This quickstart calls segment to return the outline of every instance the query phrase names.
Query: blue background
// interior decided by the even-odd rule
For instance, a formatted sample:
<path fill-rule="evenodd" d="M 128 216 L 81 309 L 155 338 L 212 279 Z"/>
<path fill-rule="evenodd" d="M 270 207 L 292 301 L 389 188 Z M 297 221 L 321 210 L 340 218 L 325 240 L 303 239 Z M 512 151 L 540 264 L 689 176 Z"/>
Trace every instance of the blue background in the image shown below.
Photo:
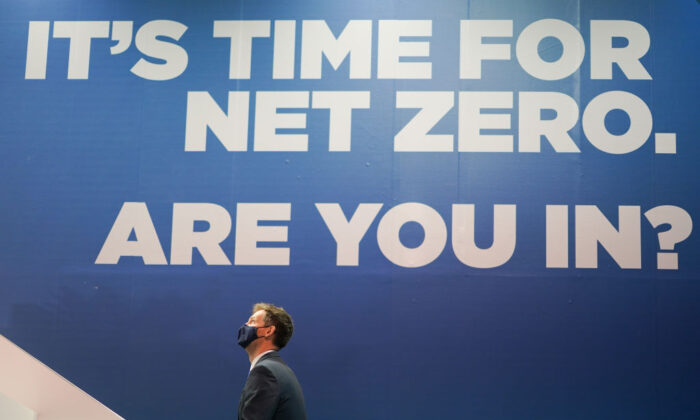
<path fill-rule="evenodd" d="M 485 1 L 161 1 L 3 1 L 0 5 L 0 114 L 0 332 L 121 415 L 130 419 L 232 418 L 248 368 L 247 356 L 235 344 L 236 331 L 257 300 L 283 305 L 295 317 L 296 333 L 283 355 L 302 381 L 310 419 L 435 419 L 440 418 L 635 419 L 700 417 L 700 243 L 696 232 L 678 246 L 680 270 L 656 270 L 657 232 L 642 218 L 642 270 L 623 270 L 601 249 L 598 269 L 545 269 L 545 204 L 596 204 L 616 226 L 618 205 L 640 205 L 642 212 L 664 203 L 684 208 L 698 222 L 698 53 L 698 4 L 694 1 Z M 628 90 L 646 101 L 654 116 L 654 132 L 677 132 L 677 155 L 655 155 L 653 139 L 633 153 L 613 156 L 597 150 L 583 137 L 580 120 L 571 133 L 582 153 L 560 155 L 544 142 L 542 153 L 394 153 L 393 137 L 416 111 L 393 109 L 396 90 L 516 91 L 511 125 L 517 128 L 517 91 L 559 91 L 575 97 L 581 109 L 595 96 L 609 90 Z M 302 19 L 324 19 L 337 36 L 349 19 L 372 19 L 375 44 L 378 19 L 432 19 L 431 47 L 432 80 L 376 80 L 376 48 L 371 80 L 349 80 L 347 60 L 336 72 L 325 61 L 322 80 L 298 80 L 298 41 L 296 80 L 271 80 L 272 39 L 255 39 L 251 80 L 228 80 L 229 41 L 211 38 L 214 19 L 297 19 L 297 42 Z M 291 264 L 287 267 L 207 266 L 195 251 L 192 266 L 144 266 L 140 258 L 123 257 L 118 265 L 93 264 L 123 202 L 145 201 L 168 257 L 173 202 L 215 202 L 235 214 L 236 202 L 292 202 L 289 241 Z M 460 264 L 448 245 L 438 259 L 423 268 L 407 269 L 395 266 L 378 251 L 375 220 L 361 244 L 359 267 L 336 267 L 334 242 L 313 204 L 319 202 L 338 202 L 349 213 L 361 202 L 385 203 L 377 219 L 397 203 L 422 202 L 436 209 L 449 224 L 452 203 L 476 203 L 477 244 L 487 247 L 492 237 L 492 204 L 517 204 L 517 245 L 513 257 L 502 267 L 480 271 Z M 371 90 L 371 109 L 354 111 L 351 153 L 328 153 L 328 110 L 307 110 L 308 153 L 252 152 L 227 153 L 211 135 L 206 153 L 183 152 L 187 91 L 207 91 L 222 105 L 229 90 Z M 189 67 L 178 79 L 162 82 L 143 80 L 128 71 L 141 56 L 133 45 L 124 54 L 110 56 L 108 39 L 92 40 L 90 80 L 66 80 L 68 40 L 50 38 L 46 80 L 24 80 L 28 21 L 133 20 L 135 29 L 153 19 L 172 19 L 189 27 L 179 42 L 189 53 Z M 642 60 L 653 81 L 629 81 L 616 66 L 613 80 L 589 80 L 589 49 L 579 72 L 558 82 L 539 81 L 522 70 L 514 56 L 515 39 L 526 25 L 543 18 L 563 19 L 579 28 L 588 47 L 590 19 L 624 19 L 639 22 L 651 33 L 651 49 Z M 513 19 L 513 60 L 485 62 L 482 80 L 459 80 L 459 19 Z M 457 135 L 456 106 L 432 132 Z M 544 40 L 539 54 L 553 60 L 561 54 L 561 44 Z M 607 122 L 611 132 L 626 130 L 625 116 L 611 112 Z M 419 244 L 423 231 L 408 226 L 401 233 L 405 244 Z M 221 247 L 233 258 L 234 231 Z M 573 246 L 573 210 L 570 206 L 570 241 Z"/>

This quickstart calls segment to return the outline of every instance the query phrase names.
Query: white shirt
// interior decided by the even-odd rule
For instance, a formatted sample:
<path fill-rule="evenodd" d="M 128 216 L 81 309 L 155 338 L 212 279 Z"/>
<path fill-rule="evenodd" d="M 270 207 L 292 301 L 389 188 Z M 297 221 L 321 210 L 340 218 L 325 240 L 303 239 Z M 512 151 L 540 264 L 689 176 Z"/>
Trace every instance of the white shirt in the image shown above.
<path fill-rule="evenodd" d="M 250 369 L 249 370 L 250 372 L 254 368 L 256 364 L 262 356 L 271 352 L 276 351 L 274 350 L 269 350 L 262 353 L 257 356 L 252 360 Z"/>

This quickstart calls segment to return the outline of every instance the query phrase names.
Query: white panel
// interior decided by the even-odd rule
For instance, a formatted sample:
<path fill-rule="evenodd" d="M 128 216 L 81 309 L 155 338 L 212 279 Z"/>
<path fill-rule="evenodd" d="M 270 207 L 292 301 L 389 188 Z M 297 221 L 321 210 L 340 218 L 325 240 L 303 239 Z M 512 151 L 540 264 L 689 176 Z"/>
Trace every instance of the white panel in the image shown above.
<path fill-rule="evenodd" d="M 123 419 L 121 417 L 39 361 L 0 334 L 0 393 L 19 404 L 35 412 L 38 420 L 102 420 Z M 7 419 L 0 411 L 0 418 Z"/>
<path fill-rule="evenodd" d="M 36 420 L 36 414 L 31 410 L 27 408 L 10 398 L 1 393 L 0 394 L 0 419 L 15 420 Z"/>

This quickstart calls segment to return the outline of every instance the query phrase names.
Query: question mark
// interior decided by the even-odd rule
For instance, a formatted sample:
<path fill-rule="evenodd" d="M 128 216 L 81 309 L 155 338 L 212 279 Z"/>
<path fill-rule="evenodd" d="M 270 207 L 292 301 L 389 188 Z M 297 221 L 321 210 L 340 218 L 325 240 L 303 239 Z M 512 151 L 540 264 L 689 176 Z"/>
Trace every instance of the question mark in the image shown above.
<path fill-rule="evenodd" d="M 689 214 L 683 209 L 676 206 L 664 205 L 655 207 L 644 213 L 645 216 L 650 223 L 655 228 L 663 224 L 670 224 L 670 229 L 658 233 L 658 239 L 661 250 L 666 251 L 673 251 L 676 244 L 681 242 L 688 238 L 692 230 L 693 223 Z M 657 252 L 657 268 L 661 269 L 678 270 L 678 254 L 674 252 Z"/>

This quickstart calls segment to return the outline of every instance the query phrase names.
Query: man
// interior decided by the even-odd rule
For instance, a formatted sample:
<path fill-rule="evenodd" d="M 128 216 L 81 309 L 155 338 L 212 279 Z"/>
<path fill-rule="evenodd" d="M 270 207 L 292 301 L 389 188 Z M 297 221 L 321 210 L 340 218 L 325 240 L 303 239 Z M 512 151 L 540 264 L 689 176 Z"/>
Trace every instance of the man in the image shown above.
<path fill-rule="evenodd" d="M 247 351 L 251 364 L 249 375 L 241 395 L 238 411 L 238 420 L 306 420 L 305 404 L 301 387 L 293 372 L 280 357 L 278 351 L 287 344 L 293 333 L 293 324 L 290 315 L 282 308 L 266 303 L 258 303 L 253 306 L 252 314 L 247 323 L 240 328 L 238 335 L 238 343 Z"/>

